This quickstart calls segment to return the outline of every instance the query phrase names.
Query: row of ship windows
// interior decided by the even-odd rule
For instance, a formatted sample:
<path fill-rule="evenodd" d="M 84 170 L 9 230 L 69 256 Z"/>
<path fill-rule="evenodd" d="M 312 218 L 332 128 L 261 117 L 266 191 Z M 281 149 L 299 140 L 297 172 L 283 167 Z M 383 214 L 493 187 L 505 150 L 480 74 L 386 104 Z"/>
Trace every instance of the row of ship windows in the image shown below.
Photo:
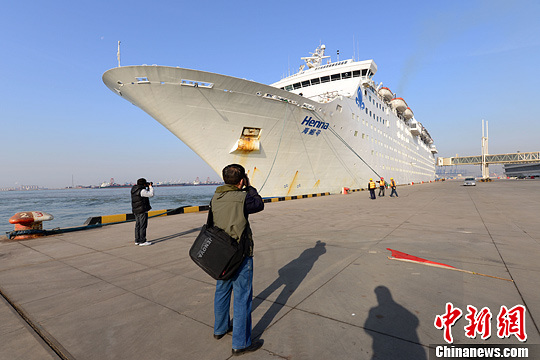
<path fill-rule="evenodd" d="M 383 146 L 391 151 L 393 151 L 401 155 L 403 155 L 415 161 L 420 161 L 420 159 L 413 157 L 413 156 L 401 151 L 386 144 L 385 144 L 377 139 L 372 137 L 371 141 L 381 146 Z M 394 142 L 398 145 L 406 149 L 411 150 L 413 149 L 408 149 L 404 144 L 400 143 L 397 139 L 391 138 L 390 140 Z M 362 133 L 362 139 L 366 139 L 369 140 L 369 134 Z M 354 134 L 355 137 L 359 135 L 359 131 L 355 131 Z M 409 139 L 401 139 L 407 143 L 409 143 Z M 388 136 L 385 132 L 383 135 L 388 138 Z M 380 133 L 383 133 L 379 130 L 374 129 Z"/>
<path fill-rule="evenodd" d="M 383 119 L 382 117 L 376 116 L 376 114 L 370 110 L 369 111 L 369 115 L 368 112 L 368 108 L 365 109 L 365 110 L 368 115 L 374 119 L 378 122 L 382 122 L 384 124 L 388 124 L 388 120 Z"/>
<path fill-rule="evenodd" d="M 370 77 L 373 75 L 369 69 L 365 69 L 361 70 L 357 70 L 350 72 L 339 73 L 331 75 L 319 77 L 285 86 L 280 89 L 289 91 L 299 89 L 301 88 L 328 82 L 332 81 L 336 81 L 344 79 L 348 79 L 354 77 Z"/>
<path fill-rule="evenodd" d="M 387 126 L 389 126 L 389 121 L 385 119 L 381 116 L 378 116 L 373 112 L 367 108 L 365 108 L 366 115 L 367 115 L 371 118 L 372 118 L 378 122 L 379 122 L 386 125 Z M 352 112 L 352 117 L 354 120 L 356 116 L 356 120 L 359 121 L 359 117 L 353 113 Z M 363 122 L 364 124 L 364 120 L 362 120 Z M 367 121 L 366 124 L 367 126 Z"/>
<path fill-rule="evenodd" d="M 406 144 L 410 144 L 410 139 L 403 134 L 399 133 L 398 134 L 398 139 L 393 138 L 391 137 L 390 136 L 390 140 L 394 142 L 398 145 L 404 148 L 408 148 Z M 363 118 L 362 120 L 362 124 L 363 124 L 378 132 L 388 138 L 389 137 L 387 134 L 376 128 L 374 129 L 373 125 L 370 125 L 367 120 L 366 122 Z M 386 125 L 389 126 L 388 120 L 383 120 L 381 117 L 381 121 L 385 121 Z M 355 136 L 359 135 L 357 131 L 355 131 L 355 135 L 353 136 Z M 418 146 L 416 146 L 416 150 L 419 150 Z M 358 116 L 356 116 L 356 118 L 359 122 Z M 353 113 L 353 120 L 355 116 Z M 363 139 L 364 137 L 364 133 L 362 137 Z M 397 139 L 401 140 L 401 142 L 397 141 L 399 140 Z"/>
<path fill-rule="evenodd" d="M 412 161 L 416 161 L 422 163 L 425 158 L 420 155 L 421 154 L 416 153 L 416 155 L 421 157 L 422 159 L 413 156 L 408 154 L 404 150 L 403 152 L 386 144 L 385 144 L 377 139 L 372 137 L 371 141 L 375 143 L 399 154 L 399 155 L 403 155 L 408 158 Z M 403 143 L 398 141 L 398 139 L 392 138 L 389 139 L 406 150 L 414 150 L 409 148 Z M 405 143 L 409 144 L 409 139 L 403 136 L 399 138 Z M 362 133 L 362 139 L 366 139 L 369 140 L 370 138 L 368 134 Z M 374 130 L 388 138 L 390 137 L 385 133 L 383 134 L 382 131 L 376 129 Z M 355 137 L 359 135 L 359 131 L 355 131 L 354 134 Z M 368 123 L 363 121 L 364 124 L 369 127 Z M 394 159 L 397 161 L 401 161 L 402 160 Z M 417 145 L 416 150 L 419 150 Z M 373 129 L 373 126 L 370 127 Z"/>
<path fill-rule="evenodd" d="M 398 158 L 393 157 L 377 151 L 375 150 L 371 150 L 371 155 L 384 158 L 388 160 L 397 162 L 403 164 L 410 164 L 411 166 L 416 165 L 418 169 L 419 165 L 425 165 L 429 167 L 430 165 L 413 157 L 409 155 L 403 154 L 404 155 L 413 161 L 408 161 L 402 160 Z M 415 172 L 417 171 L 413 172 L 416 173 L 420 174 L 422 172 Z M 415 161 L 418 161 L 418 163 L 412 162 Z M 384 169 L 384 164 L 383 167 Z"/>
<path fill-rule="evenodd" d="M 372 99 L 371 95 L 369 95 L 369 101 L 375 105 L 378 109 L 381 109 L 384 113 L 385 109 L 380 103 L 379 103 L 374 100 L 376 99 Z M 365 95 L 367 95 L 367 91 L 365 91 Z"/>

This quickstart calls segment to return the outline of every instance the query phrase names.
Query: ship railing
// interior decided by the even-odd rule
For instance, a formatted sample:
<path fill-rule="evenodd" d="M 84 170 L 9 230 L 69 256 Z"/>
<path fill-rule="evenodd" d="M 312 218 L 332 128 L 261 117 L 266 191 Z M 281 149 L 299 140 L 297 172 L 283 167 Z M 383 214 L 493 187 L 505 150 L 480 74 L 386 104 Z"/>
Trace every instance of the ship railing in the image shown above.
<path fill-rule="evenodd" d="M 212 83 L 199 81 L 193 80 L 182 79 L 180 84 L 184 86 L 198 87 L 207 88 L 213 88 L 214 84 Z"/>
<path fill-rule="evenodd" d="M 287 102 L 292 104 L 298 106 L 298 102 L 294 100 L 290 99 L 277 95 L 268 93 L 262 94 L 261 92 L 257 92 L 258 97 L 259 96 L 262 96 L 263 98 L 273 100 Z"/>

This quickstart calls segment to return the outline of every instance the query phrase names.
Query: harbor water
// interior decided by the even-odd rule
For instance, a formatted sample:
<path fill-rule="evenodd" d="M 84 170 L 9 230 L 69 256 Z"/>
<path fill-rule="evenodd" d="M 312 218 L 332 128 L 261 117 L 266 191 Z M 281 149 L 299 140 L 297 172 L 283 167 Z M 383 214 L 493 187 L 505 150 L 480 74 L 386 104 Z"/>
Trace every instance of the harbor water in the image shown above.
<path fill-rule="evenodd" d="M 43 229 L 49 229 L 82 226 L 89 217 L 118 214 L 131 213 L 131 205 L 130 188 L 98 188 L 96 189 L 73 189 L 51 190 L 17 191 L 10 191 L 0 192 L 0 236 L 4 236 L 8 232 L 14 230 L 14 225 L 9 223 L 9 218 L 18 212 L 31 211 L 41 211 L 53 215 L 55 219 L 43 223 Z M 172 186 L 155 188 L 155 196 L 149 200 L 153 210 L 172 209 L 184 206 L 206 205 L 210 201 L 217 185 L 205 185 L 203 186 Z"/>

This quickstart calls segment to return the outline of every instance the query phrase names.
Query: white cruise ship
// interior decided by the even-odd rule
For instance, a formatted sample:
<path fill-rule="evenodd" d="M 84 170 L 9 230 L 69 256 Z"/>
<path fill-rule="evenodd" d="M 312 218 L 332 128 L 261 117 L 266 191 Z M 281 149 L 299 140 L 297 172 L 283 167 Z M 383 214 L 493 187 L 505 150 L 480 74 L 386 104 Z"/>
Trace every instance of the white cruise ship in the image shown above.
<path fill-rule="evenodd" d="M 299 72 L 271 85 L 203 71 L 161 66 L 123 66 L 106 71 L 102 80 L 113 92 L 139 107 L 163 125 L 193 150 L 220 175 L 223 167 L 232 163 L 244 165 L 253 184 L 264 197 L 277 197 L 341 191 L 343 187 L 354 189 L 365 188 L 369 179 L 394 178 L 399 184 L 434 180 L 435 174 L 435 157 L 436 149 L 428 132 L 416 119 L 404 99 L 398 97 L 389 89 L 372 81 L 378 67 L 373 60 L 361 61 L 347 60 L 332 62 L 324 55 L 325 45 L 320 45 L 310 57 L 302 58 L 306 63 Z"/>

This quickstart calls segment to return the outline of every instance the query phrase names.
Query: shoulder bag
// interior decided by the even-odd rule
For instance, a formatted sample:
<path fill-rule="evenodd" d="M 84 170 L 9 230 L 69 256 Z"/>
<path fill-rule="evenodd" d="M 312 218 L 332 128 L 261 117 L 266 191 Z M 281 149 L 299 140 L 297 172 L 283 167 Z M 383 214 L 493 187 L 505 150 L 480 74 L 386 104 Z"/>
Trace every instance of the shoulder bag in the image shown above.
<path fill-rule="evenodd" d="M 249 242 L 246 235 L 249 231 L 249 222 L 246 226 L 239 241 L 233 238 L 222 229 L 213 225 L 213 216 L 211 207 L 210 207 L 206 224 L 204 224 L 199 234 L 195 240 L 189 252 L 190 257 L 196 264 L 213 278 L 217 280 L 227 280 L 234 276 L 245 258 L 249 252 Z"/>

